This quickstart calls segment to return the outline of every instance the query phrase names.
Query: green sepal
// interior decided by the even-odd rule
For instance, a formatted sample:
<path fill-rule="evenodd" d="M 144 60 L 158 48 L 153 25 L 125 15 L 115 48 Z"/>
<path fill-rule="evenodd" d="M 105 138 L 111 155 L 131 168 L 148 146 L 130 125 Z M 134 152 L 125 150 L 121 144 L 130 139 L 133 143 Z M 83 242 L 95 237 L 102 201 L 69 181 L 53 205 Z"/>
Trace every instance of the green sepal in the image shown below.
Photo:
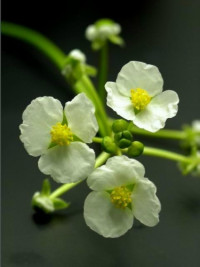
<path fill-rule="evenodd" d="M 41 194 L 47 196 L 49 196 L 51 192 L 51 187 L 50 183 L 48 179 L 44 179 L 42 186 Z"/>
<path fill-rule="evenodd" d="M 32 207 L 37 211 L 39 210 L 44 212 L 46 213 L 50 213 L 55 211 L 54 206 L 52 201 L 49 197 L 49 196 L 39 193 L 41 192 L 37 192 L 33 195 L 32 202 Z"/>
<path fill-rule="evenodd" d="M 134 188 L 135 184 L 128 184 L 130 185 L 126 185 L 126 188 L 130 191 L 132 192 Z"/>
<path fill-rule="evenodd" d="M 132 142 L 131 146 L 128 148 L 128 152 L 127 153 L 129 157 L 136 157 L 142 154 L 144 149 L 144 147 L 143 143 L 142 143 L 138 141 L 133 141 L 135 142 Z"/>
<path fill-rule="evenodd" d="M 126 121 L 122 119 L 117 119 L 119 120 L 115 120 L 112 125 L 112 130 L 114 133 L 118 133 L 123 131 L 126 130 L 127 130 L 129 123 Z"/>
<path fill-rule="evenodd" d="M 104 46 L 106 41 L 104 40 L 97 39 L 93 41 L 91 46 L 94 51 L 95 49 L 95 51 L 99 50 Z"/>
<path fill-rule="evenodd" d="M 89 65 L 85 65 L 85 71 L 88 76 L 92 76 L 92 77 L 96 76 L 97 73 L 97 69 L 94 67 Z"/>
<path fill-rule="evenodd" d="M 112 35 L 108 37 L 111 43 L 122 46 L 126 45 L 125 44 L 124 40 L 119 36 L 117 35 Z"/>
<path fill-rule="evenodd" d="M 59 198 L 55 198 L 52 200 L 53 204 L 55 210 L 64 209 L 69 207 L 70 203 L 63 200 L 64 199 Z"/>
<path fill-rule="evenodd" d="M 128 148 L 131 144 L 132 142 L 131 141 L 124 138 L 123 138 L 119 141 L 118 145 L 121 149 Z"/>

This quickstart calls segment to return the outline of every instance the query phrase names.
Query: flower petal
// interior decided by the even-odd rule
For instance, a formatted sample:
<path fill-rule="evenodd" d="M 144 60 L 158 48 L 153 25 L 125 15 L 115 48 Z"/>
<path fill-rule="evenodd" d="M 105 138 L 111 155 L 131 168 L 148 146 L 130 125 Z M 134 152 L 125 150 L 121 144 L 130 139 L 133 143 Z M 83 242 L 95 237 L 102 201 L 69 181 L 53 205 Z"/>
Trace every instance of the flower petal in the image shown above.
<path fill-rule="evenodd" d="M 124 234 L 132 227 L 133 223 L 133 215 L 130 209 L 127 208 L 124 210 L 117 208 L 112 204 L 109 198 L 109 194 L 105 192 L 91 192 L 87 197 L 85 201 L 84 208 L 84 216 L 86 223 L 92 230 L 105 237 L 109 237 L 113 238 L 118 237 Z"/>
<path fill-rule="evenodd" d="M 106 165 L 104 165 L 94 170 L 88 178 L 87 181 L 89 187 L 94 190 L 99 191 L 112 189 L 119 186 L 133 184 L 144 177 L 145 170 L 143 165 L 138 161 L 133 159 L 131 159 L 125 156 L 116 156 L 107 160 Z"/>
<path fill-rule="evenodd" d="M 178 110 L 178 106 L 177 105 L 179 101 L 179 99 L 177 93 L 173 91 L 169 90 L 167 90 L 158 95 L 154 97 L 147 107 L 144 110 L 137 114 L 133 120 L 134 124 L 140 128 L 142 128 L 151 132 L 155 132 L 164 127 L 165 125 L 166 120 L 175 116 Z"/>
<path fill-rule="evenodd" d="M 107 105 L 115 111 L 116 111 L 117 114 L 124 118 L 128 120 L 132 120 L 136 117 L 135 116 L 133 105 L 130 99 L 130 94 L 129 97 L 127 97 L 120 93 L 120 91 L 119 91 L 116 83 L 112 82 L 107 82 L 105 86 L 105 88 L 108 94 L 107 95 Z"/>
<path fill-rule="evenodd" d="M 130 90 L 133 89 L 137 88 L 141 88 L 147 91 L 152 97 L 162 92 L 163 84 L 163 80 L 161 75 L 157 67 L 152 65 L 141 62 L 135 61 L 130 61 L 130 62 L 123 66 L 117 77 L 116 83 L 119 90 L 124 96 L 126 96 L 130 97 Z"/>
<path fill-rule="evenodd" d="M 69 128 L 73 131 L 72 132 L 85 142 L 87 143 L 91 143 L 93 138 L 96 134 L 98 130 L 98 126 L 97 121 L 95 115 L 95 109 L 91 101 L 88 99 L 84 93 L 83 93 L 76 95 L 72 101 L 66 103 L 64 111 L 67 118 Z"/>
<path fill-rule="evenodd" d="M 40 171 L 47 175 L 49 175 L 57 182 L 63 183 L 67 183 L 76 182 L 84 179 L 93 171 L 95 162 L 95 154 L 93 150 L 89 148 L 86 144 L 79 142 L 73 142 L 66 146 L 58 146 L 48 149 L 47 153 L 43 154 L 40 158 L 38 164 Z"/>
<path fill-rule="evenodd" d="M 156 188 L 154 184 L 146 178 L 145 178 L 135 185 L 132 196 L 132 203 L 133 211 L 134 215 L 139 221 L 148 226 L 155 226 L 159 221 L 159 213 L 161 209 L 161 205 L 159 200 L 156 195 Z"/>
<path fill-rule="evenodd" d="M 21 135 L 20 138 L 24 144 L 25 148 L 30 155 L 34 156 L 38 156 L 46 151 L 51 140 L 50 132 L 52 126 L 58 122 L 62 122 L 63 116 L 63 109 L 61 103 L 57 100 L 52 97 L 48 97 L 39 97 L 32 101 L 30 105 L 28 105 L 23 114 L 22 119 L 23 117 L 23 122 L 20 126 Z"/>

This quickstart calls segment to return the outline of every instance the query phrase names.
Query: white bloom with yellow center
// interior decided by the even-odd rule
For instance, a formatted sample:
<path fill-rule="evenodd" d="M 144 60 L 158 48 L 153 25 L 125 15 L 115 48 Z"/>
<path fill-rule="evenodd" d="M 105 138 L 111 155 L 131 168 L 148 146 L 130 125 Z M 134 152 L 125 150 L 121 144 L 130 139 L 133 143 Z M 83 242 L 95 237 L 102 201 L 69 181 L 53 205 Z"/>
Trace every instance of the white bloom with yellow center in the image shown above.
<path fill-rule="evenodd" d="M 95 110 L 92 103 L 83 92 L 75 97 L 72 101 L 66 103 L 63 111 L 62 103 L 52 97 L 39 97 L 32 101 L 30 105 L 25 110 L 23 114 L 23 122 L 20 126 L 21 133 L 20 138 L 29 154 L 33 156 L 41 156 L 38 163 L 40 171 L 47 175 L 50 175 L 56 182 L 66 183 L 75 182 L 86 178 L 93 170 L 95 162 L 95 152 L 82 142 L 91 143 L 98 130 L 98 125 L 94 114 Z"/>
<path fill-rule="evenodd" d="M 154 184 L 146 178 L 144 177 L 145 171 L 144 166 L 139 162 L 137 160 L 131 159 L 125 156 L 116 156 L 109 159 L 106 164 L 96 169 L 87 179 L 88 186 L 93 190 L 86 198 L 84 206 L 84 216 L 86 223 L 92 230 L 105 237 L 118 237 L 124 234 L 132 227 L 133 223 L 134 217 L 147 226 L 155 226 L 159 221 L 159 214 L 161 207 L 160 202 L 156 195 L 156 188 Z"/>
<path fill-rule="evenodd" d="M 155 132 L 164 127 L 167 119 L 175 116 L 178 110 L 179 99 L 177 93 L 171 90 L 167 90 L 163 92 L 163 80 L 161 74 L 156 66 L 146 64 L 142 62 L 131 61 L 122 68 L 117 77 L 116 82 L 107 82 L 105 86 L 107 93 L 107 105 L 113 109 L 117 114 L 126 119 L 132 121 L 137 126 L 151 132 Z"/>

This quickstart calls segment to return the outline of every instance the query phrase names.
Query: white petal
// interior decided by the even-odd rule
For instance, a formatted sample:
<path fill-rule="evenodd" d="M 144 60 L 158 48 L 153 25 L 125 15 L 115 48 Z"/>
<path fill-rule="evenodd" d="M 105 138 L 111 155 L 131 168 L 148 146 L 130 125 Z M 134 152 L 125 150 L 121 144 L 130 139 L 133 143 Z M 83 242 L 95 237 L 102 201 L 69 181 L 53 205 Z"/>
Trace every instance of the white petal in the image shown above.
<path fill-rule="evenodd" d="M 200 130 L 200 120 L 194 120 L 192 123 L 192 127 L 193 131 L 198 132 L 199 134 Z"/>
<path fill-rule="evenodd" d="M 153 97 L 161 92 L 163 87 L 163 80 L 161 75 L 157 67 L 152 65 L 147 64 L 142 62 L 132 61 L 130 61 L 130 62 L 123 66 L 117 77 L 116 83 L 118 88 L 123 95 L 130 97 L 130 90 L 133 89 L 137 88 L 141 88 L 145 90 L 149 93 L 149 95 Z"/>
<path fill-rule="evenodd" d="M 124 118 L 128 120 L 132 120 L 136 117 L 135 116 L 133 105 L 130 99 L 130 95 L 129 97 L 122 95 L 118 89 L 117 84 L 113 82 L 107 82 L 105 86 L 105 88 L 108 94 L 107 95 L 107 105 L 113 109 L 117 114 Z"/>
<path fill-rule="evenodd" d="M 117 208 L 111 203 L 110 198 L 108 193 L 104 192 L 91 192 L 87 197 L 85 201 L 84 208 L 84 216 L 86 223 L 92 230 L 105 237 L 115 238 L 120 236 L 124 234 L 132 227 L 133 223 L 133 215 L 131 211 L 127 208 L 124 210 Z"/>
<path fill-rule="evenodd" d="M 97 31 L 95 26 L 93 25 L 89 25 L 86 29 L 86 34 L 85 32 L 86 37 L 89 41 L 93 41 L 97 36 Z"/>
<path fill-rule="evenodd" d="M 39 97 L 34 100 L 28 105 L 23 114 L 22 119 L 23 117 L 23 122 L 20 126 L 21 135 L 20 138 L 24 144 L 25 148 L 30 155 L 34 156 L 38 156 L 45 152 L 47 149 L 51 140 L 50 132 L 53 125 L 54 125 L 58 122 L 62 122 L 63 118 L 63 109 L 61 104 L 58 100 L 51 97 Z"/>
<path fill-rule="evenodd" d="M 86 62 L 86 58 L 85 54 L 78 49 L 76 49 L 72 50 L 69 54 L 69 56 L 70 56 L 74 59 L 80 61 L 81 63 L 85 63 Z"/>
<path fill-rule="evenodd" d="M 47 175 L 50 175 L 56 182 L 65 183 L 70 183 L 85 179 L 89 174 L 93 171 L 95 162 L 95 154 L 93 150 L 89 148 L 86 144 L 79 142 L 73 142 L 67 146 L 61 146 L 63 147 L 58 146 L 48 149 L 47 153 L 42 155 L 39 160 L 38 164 L 40 171 Z"/>
<path fill-rule="evenodd" d="M 143 111 L 139 112 L 133 120 L 134 124 L 140 128 L 142 128 L 151 132 L 155 132 L 159 130 L 165 126 L 165 123 L 168 118 L 171 118 L 175 116 L 178 110 L 178 105 L 179 99 L 177 93 L 173 91 L 169 90 L 167 90 L 158 95 L 153 98 L 147 107 Z"/>
<path fill-rule="evenodd" d="M 87 181 L 89 187 L 94 190 L 99 191 L 113 189 L 113 188 L 125 185 L 133 184 L 144 177 L 145 170 L 143 165 L 139 162 L 137 160 L 131 159 L 125 156 L 116 156 L 107 160 L 106 165 L 104 165 L 94 170 L 88 178 Z"/>
<path fill-rule="evenodd" d="M 76 96 L 72 101 L 66 103 L 64 111 L 68 122 L 68 125 L 72 132 L 86 143 L 91 143 L 93 138 L 96 134 L 98 130 L 98 126 L 97 121 L 95 115 L 95 110 L 94 106 L 84 93 L 82 93 Z"/>
<path fill-rule="evenodd" d="M 159 213 L 161 209 L 161 205 L 159 200 L 156 195 L 156 188 L 154 184 L 146 178 L 146 179 L 141 180 L 138 184 L 135 185 L 132 196 L 132 203 L 133 211 L 134 215 L 139 221 L 148 226 L 155 226 L 159 221 Z"/>

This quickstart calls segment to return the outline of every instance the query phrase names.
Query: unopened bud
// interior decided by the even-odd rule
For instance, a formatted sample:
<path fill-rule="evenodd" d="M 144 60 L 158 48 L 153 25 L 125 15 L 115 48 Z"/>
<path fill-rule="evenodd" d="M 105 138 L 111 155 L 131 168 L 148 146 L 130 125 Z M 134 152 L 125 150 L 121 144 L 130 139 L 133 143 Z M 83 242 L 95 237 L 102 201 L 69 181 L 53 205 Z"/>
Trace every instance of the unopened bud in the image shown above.
<path fill-rule="evenodd" d="M 123 131 L 127 129 L 129 124 L 128 122 L 122 119 L 118 119 L 120 120 L 116 120 L 113 122 L 112 129 L 114 133 L 118 133 Z"/>
<path fill-rule="evenodd" d="M 142 154 L 144 149 L 144 147 L 143 143 L 142 143 L 138 141 L 134 141 L 128 149 L 128 156 L 132 157 L 136 157 Z"/>
<path fill-rule="evenodd" d="M 119 141 L 118 146 L 123 149 L 125 148 L 127 148 L 133 143 L 131 141 L 124 138 L 123 138 Z"/>
<path fill-rule="evenodd" d="M 112 138 L 108 136 L 107 136 L 103 138 L 102 143 L 102 147 L 104 151 L 108 153 L 112 153 L 112 154 L 116 152 L 117 151 L 117 147 Z"/>

